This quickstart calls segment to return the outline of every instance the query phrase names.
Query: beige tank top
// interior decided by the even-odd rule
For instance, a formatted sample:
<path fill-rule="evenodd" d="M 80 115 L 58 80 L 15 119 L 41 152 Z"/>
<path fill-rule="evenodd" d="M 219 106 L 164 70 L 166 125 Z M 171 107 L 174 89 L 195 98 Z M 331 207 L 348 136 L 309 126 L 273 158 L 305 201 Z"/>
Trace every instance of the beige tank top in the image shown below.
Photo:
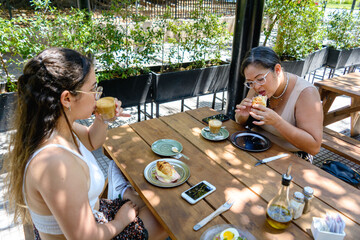
<path fill-rule="evenodd" d="M 301 92 L 305 89 L 309 87 L 316 87 L 304 79 L 299 77 L 297 77 L 296 83 L 283 110 L 282 114 L 280 116 L 286 121 L 295 126 L 296 126 L 295 110 L 295 106 L 299 96 Z M 272 125 L 262 125 L 254 130 L 264 135 L 269 138 L 272 142 L 277 144 L 289 151 L 293 152 L 302 151 L 297 148 L 286 140 L 283 137 Z"/>

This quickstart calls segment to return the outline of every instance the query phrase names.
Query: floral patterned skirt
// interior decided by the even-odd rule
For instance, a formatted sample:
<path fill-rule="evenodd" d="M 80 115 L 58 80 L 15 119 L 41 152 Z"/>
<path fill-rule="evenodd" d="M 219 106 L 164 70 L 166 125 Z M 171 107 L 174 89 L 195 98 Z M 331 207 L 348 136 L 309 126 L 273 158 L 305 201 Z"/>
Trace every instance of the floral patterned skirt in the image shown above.
<path fill-rule="evenodd" d="M 95 214 L 95 218 L 97 222 L 101 224 L 105 223 L 114 219 L 115 215 L 122 205 L 126 203 L 129 200 L 124 200 L 116 199 L 112 200 L 106 199 L 100 199 L 100 205 L 98 214 Z M 118 235 L 113 238 L 115 240 L 148 240 L 148 232 L 145 228 L 142 220 L 138 217 L 136 217 L 135 221 L 131 223 Z M 35 239 L 37 240 L 41 239 L 37 230 L 34 225 L 34 231 Z"/>
<path fill-rule="evenodd" d="M 299 152 L 294 152 L 295 155 L 311 163 L 313 163 L 313 156 L 310 154 L 303 151 L 297 151 Z"/>

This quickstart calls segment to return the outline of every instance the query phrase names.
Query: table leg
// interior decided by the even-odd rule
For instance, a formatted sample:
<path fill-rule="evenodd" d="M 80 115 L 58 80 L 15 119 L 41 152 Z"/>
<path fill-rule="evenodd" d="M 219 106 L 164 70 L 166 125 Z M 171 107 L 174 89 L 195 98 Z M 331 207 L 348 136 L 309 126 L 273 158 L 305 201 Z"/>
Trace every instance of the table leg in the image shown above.
<path fill-rule="evenodd" d="M 328 113 L 330 108 L 333 103 L 335 99 L 338 95 L 337 93 L 332 92 L 322 89 L 320 89 L 320 94 L 322 102 L 323 108 L 324 119 L 324 123 L 328 121 L 329 116 L 327 116 Z"/>
<path fill-rule="evenodd" d="M 359 133 L 360 135 L 360 113 L 359 111 L 350 114 L 351 118 L 351 125 L 350 130 L 351 128 L 351 133 L 350 133 L 352 137 L 357 136 Z M 352 98 L 351 101 L 351 105 L 354 106 L 359 106 L 360 104 L 360 98 Z"/>

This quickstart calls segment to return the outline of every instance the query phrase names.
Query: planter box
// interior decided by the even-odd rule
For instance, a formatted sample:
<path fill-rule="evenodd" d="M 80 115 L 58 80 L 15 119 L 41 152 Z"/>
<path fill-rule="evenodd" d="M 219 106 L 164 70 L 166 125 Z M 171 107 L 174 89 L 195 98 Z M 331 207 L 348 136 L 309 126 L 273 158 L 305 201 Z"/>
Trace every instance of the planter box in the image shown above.
<path fill-rule="evenodd" d="M 305 75 L 316 70 L 325 66 L 326 66 L 328 57 L 329 48 L 327 47 L 324 48 L 319 50 L 311 54 L 305 58 L 304 71 L 304 75 Z"/>
<path fill-rule="evenodd" d="M 305 60 L 298 60 L 296 61 L 283 61 L 281 64 L 284 68 L 286 72 L 292 73 L 298 76 L 303 77 L 306 75 L 305 66 Z"/>
<path fill-rule="evenodd" d="M 346 67 L 360 65 L 360 48 L 353 48 L 351 53 L 349 57 L 345 66 Z"/>
<path fill-rule="evenodd" d="M 103 96 L 110 96 L 115 97 L 122 101 L 122 107 L 124 108 L 126 107 L 137 106 L 146 102 L 151 102 L 151 97 L 149 89 L 152 83 L 152 75 L 150 73 L 131 77 L 125 79 L 117 78 L 106 80 L 99 82 L 99 86 L 103 86 Z"/>
<path fill-rule="evenodd" d="M 223 90 L 227 87 L 230 69 L 230 63 L 225 63 L 224 65 L 214 66 L 190 70 L 163 73 L 159 73 L 161 66 L 152 67 L 153 81 L 153 100 L 157 103 L 161 103 L 194 97 Z M 190 63 L 184 63 L 183 66 L 187 67 Z"/>
<path fill-rule="evenodd" d="M 0 132 L 3 132 L 8 131 L 13 129 L 12 125 L 14 120 L 14 115 L 13 117 L 16 108 L 17 94 L 13 92 L 9 93 L 4 93 L 0 94 L 0 110 L 1 108 L 0 115 Z"/>
<path fill-rule="evenodd" d="M 159 73 L 161 66 L 157 66 L 151 68 L 153 76 L 153 100 L 157 103 L 161 103 L 178 100 L 182 99 L 196 96 L 201 93 L 207 91 L 207 83 L 200 81 L 204 70 L 203 68 L 199 69 L 188 70 L 182 71 Z M 184 64 L 185 68 L 188 64 Z"/>
<path fill-rule="evenodd" d="M 360 65 L 360 48 L 349 49 L 339 50 L 331 48 L 329 50 L 327 61 L 327 66 L 328 66 L 335 69 L 340 68 L 349 67 L 351 66 Z"/>
<path fill-rule="evenodd" d="M 326 47 L 322 49 L 308 55 L 304 60 L 288 61 L 284 61 L 282 62 L 282 66 L 284 67 L 286 72 L 289 72 L 297 75 L 301 77 L 305 77 L 305 75 L 315 70 L 325 66 L 327 63 L 328 58 L 329 48 Z"/>
<path fill-rule="evenodd" d="M 204 77 L 206 78 L 210 78 L 211 79 L 211 83 L 208 89 L 208 93 L 214 93 L 226 90 L 228 85 L 230 70 L 230 63 L 224 63 L 223 65 L 215 66 L 210 67 L 205 69 L 204 73 Z"/>

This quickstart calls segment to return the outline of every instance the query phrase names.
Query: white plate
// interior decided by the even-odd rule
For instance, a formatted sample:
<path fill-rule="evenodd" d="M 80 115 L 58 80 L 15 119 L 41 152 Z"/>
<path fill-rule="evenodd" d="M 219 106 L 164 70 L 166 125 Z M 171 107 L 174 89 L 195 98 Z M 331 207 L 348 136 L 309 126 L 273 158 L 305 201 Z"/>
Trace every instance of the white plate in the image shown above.
<path fill-rule="evenodd" d="M 245 230 L 240 229 L 240 228 L 230 224 L 223 224 L 221 225 L 216 225 L 209 228 L 201 235 L 200 240 L 215 240 L 219 239 L 220 240 L 219 234 L 224 230 L 228 228 L 233 228 L 237 229 L 238 232 L 241 238 L 242 237 L 243 239 L 252 240 L 256 240 L 256 239 L 252 234 Z M 219 238 L 214 238 L 217 237 Z"/>
<path fill-rule="evenodd" d="M 180 185 L 184 183 L 190 176 L 190 172 L 189 168 L 184 162 L 174 159 L 158 159 L 148 164 L 144 170 L 144 176 L 147 181 L 152 184 L 159 187 L 168 188 L 175 187 Z M 160 181 L 155 177 L 155 173 L 156 165 L 157 161 L 164 161 L 164 160 L 170 163 L 178 173 L 180 177 L 176 182 L 172 183 L 165 183 Z"/>

